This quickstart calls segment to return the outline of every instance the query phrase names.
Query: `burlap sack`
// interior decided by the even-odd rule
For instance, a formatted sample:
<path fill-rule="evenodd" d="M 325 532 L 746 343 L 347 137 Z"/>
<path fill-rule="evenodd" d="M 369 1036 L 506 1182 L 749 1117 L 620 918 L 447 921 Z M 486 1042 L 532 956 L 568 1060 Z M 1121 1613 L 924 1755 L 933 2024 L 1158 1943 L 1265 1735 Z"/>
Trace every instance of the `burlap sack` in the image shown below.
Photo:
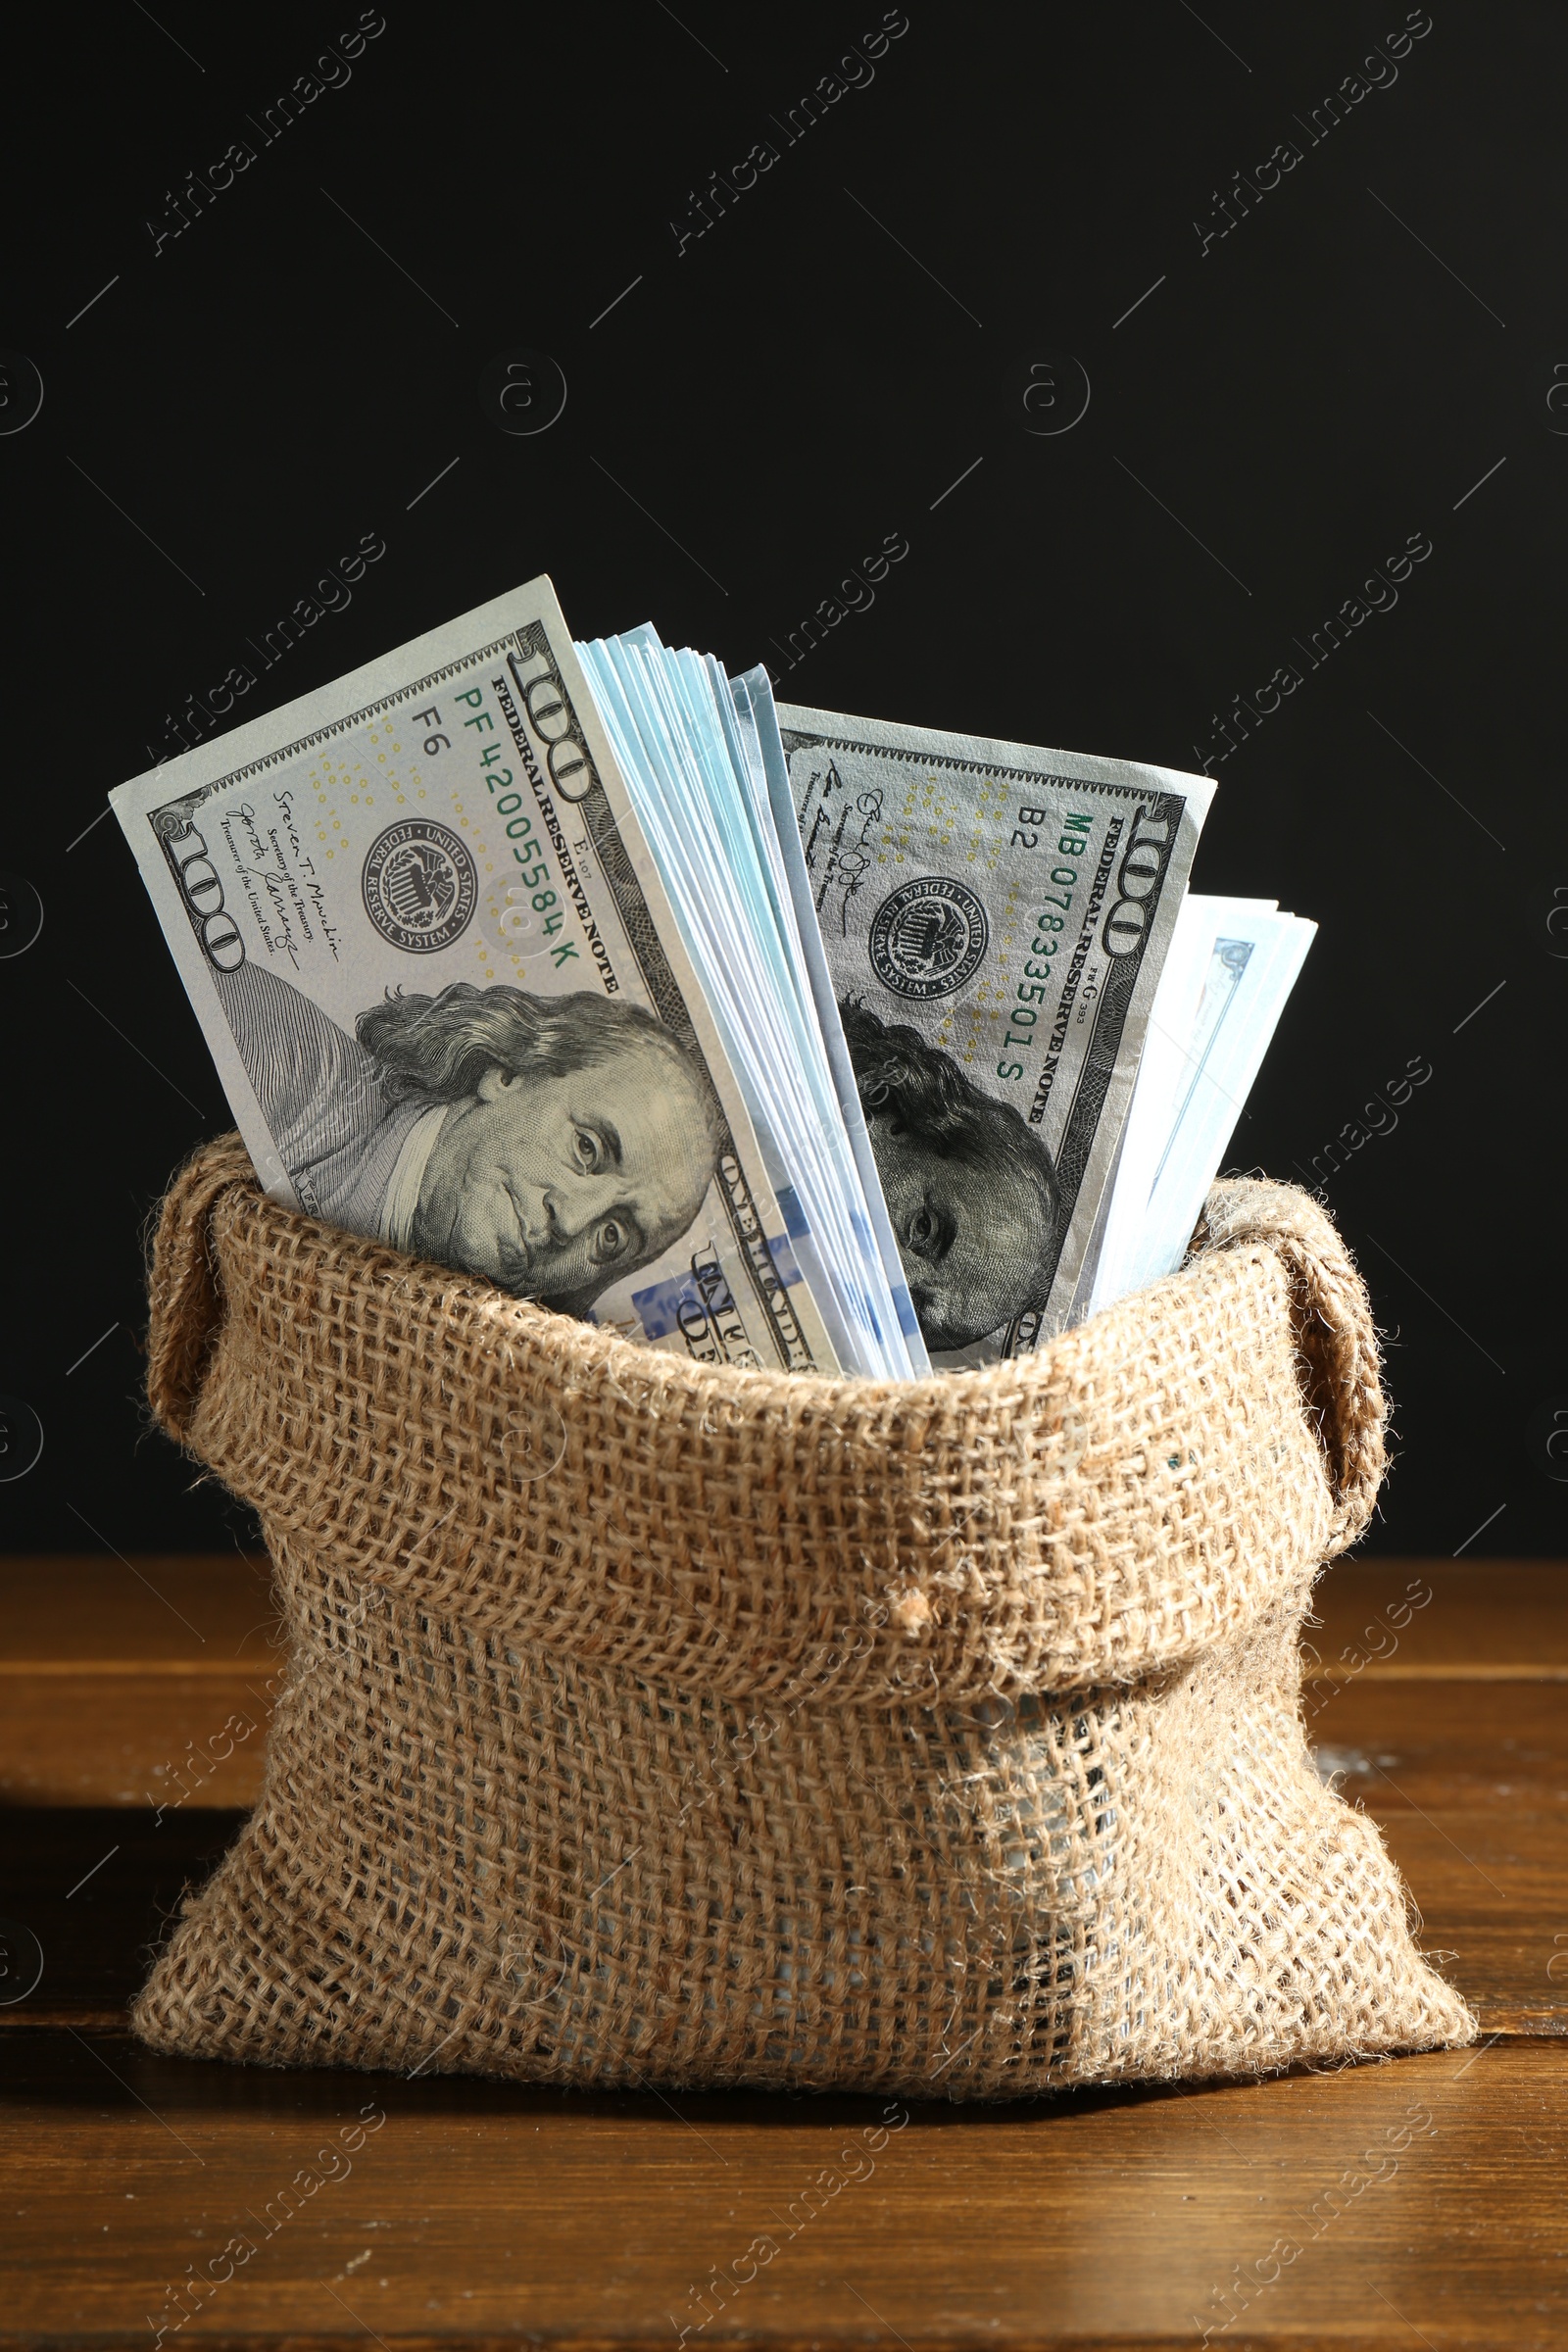
<path fill-rule="evenodd" d="M 153 1277 L 150 1393 L 162 1424 L 262 1514 L 292 1642 L 259 1806 L 213 1881 L 190 1898 L 134 2012 L 139 2034 L 161 2050 L 241 2059 L 487 2072 L 546 2081 L 835 2085 L 977 2097 L 1119 2078 L 1232 2073 L 1468 2039 L 1473 2020 L 1411 1944 L 1400 1883 L 1371 1823 L 1318 1785 L 1298 1715 L 1297 1638 L 1316 1567 L 1361 1532 L 1381 1478 L 1383 1403 L 1365 1294 L 1327 1217 L 1295 1189 L 1252 1181 L 1217 1187 L 1190 1266 L 1019 1363 L 902 1386 L 716 1370 L 645 1349 L 270 1204 L 234 1138 L 201 1152 L 166 1201 Z"/>

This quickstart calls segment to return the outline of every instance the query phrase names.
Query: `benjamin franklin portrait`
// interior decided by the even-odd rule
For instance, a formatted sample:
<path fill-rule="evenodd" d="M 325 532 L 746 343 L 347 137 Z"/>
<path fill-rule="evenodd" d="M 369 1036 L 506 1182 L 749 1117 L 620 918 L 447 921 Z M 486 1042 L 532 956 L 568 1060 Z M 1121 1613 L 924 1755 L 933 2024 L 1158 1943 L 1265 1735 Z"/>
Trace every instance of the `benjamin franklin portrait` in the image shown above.
<path fill-rule="evenodd" d="M 931 1350 L 954 1350 L 1004 1328 L 1020 1310 L 1046 1304 L 1056 1261 L 1061 1212 L 1057 1176 L 1046 1147 L 1017 1110 L 976 1087 L 953 1057 L 907 1025 L 890 1024 L 857 1001 L 842 1000 L 840 1009 L 874 1155 L 923 1337 Z"/>
<path fill-rule="evenodd" d="M 280 975 L 249 963 L 215 979 L 240 1056 L 303 1206 L 324 1220 L 477 1275 L 569 1313 L 586 1314 L 604 1289 L 656 1260 L 693 1223 L 717 1164 L 721 1115 L 697 1054 L 642 1007 L 587 991 L 546 998 L 507 985 L 451 984 L 435 996 L 394 994 L 359 1014 L 353 1037 Z"/>

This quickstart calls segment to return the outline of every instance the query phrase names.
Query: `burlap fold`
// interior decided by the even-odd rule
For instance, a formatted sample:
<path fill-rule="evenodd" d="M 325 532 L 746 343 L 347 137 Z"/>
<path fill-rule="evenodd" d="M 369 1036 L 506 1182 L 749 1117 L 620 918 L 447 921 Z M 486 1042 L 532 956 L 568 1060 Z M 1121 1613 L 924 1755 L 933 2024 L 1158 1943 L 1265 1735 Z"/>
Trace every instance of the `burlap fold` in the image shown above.
<path fill-rule="evenodd" d="M 1027 1358 L 942 1380 L 892 1384 L 719 1370 L 650 1350 L 282 1210 L 261 1195 L 236 1137 L 200 1152 L 165 1202 L 153 1275 L 149 1392 L 163 1426 L 262 1514 L 292 1643 L 260 1805 L 212 1882 L 191 1897 L 135 2008 L 136 2031 L 162 2050 L 248 2059 L 500 2073 L 540 2080 L 833 2085 L 980 2097 L 1115 2078 L 1231 2073 L 1469 2038 L 1469 2012 L 1413 1948 L 1400 1883 L 1371 1823 L 1318 1785 L 1299 1720 L 1297 1638 L 1316 1568 L 1362 1531 L 1383 1470 L 1383 1399 L 1365 1293 L 1328 1218 L 1303 1193 L 1259 1181 L 1217 1186 L 1188 1267 Z"/>

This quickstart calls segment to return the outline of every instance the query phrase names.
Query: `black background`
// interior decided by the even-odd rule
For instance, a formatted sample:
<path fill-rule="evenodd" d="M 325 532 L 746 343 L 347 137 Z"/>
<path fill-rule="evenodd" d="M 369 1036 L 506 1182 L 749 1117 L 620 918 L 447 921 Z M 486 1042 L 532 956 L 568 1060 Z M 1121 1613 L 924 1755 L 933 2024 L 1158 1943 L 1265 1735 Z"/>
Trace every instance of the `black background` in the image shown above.
<path fill-rule="evenodd" d="M 1194 881 L 1206 890 L 1274 896 L 1322 925 L 1231 1157 L 1298 1180 L 1382 1084 L 1421 1056 L 1433 1070 L 1389 1133 L 1351 1152 L 1326 1186 L 1386 1327 L 1400 1443 L 1373 1547 L 1439 1554 L 1562 1551 L 1564 1500 L 1542 1435 L 1568 1395 L 1558 1104 L 1568 966 L 1568 818 L 1556 736 L 1568 443 L 1547 394 L 1568 349 L 1561 105 L 1568 28 L 1560 8 L 1445 6 L 1396 70 L 1312 144 L 1310 115 L 1405 18 L 1404 7 L 940 7 L 910 0 L 906 31 L 792 145 L 779 123 L 883 12 L 635 5 L 497 14 L 396 6 L 349 71 L 267 145 L 255 124 L 358 11 L 216 12 L 163 4 L 42 18 L 31 74 L 11 76 L 7 213 L 13 261 L 0 340 L 42 373 L 39 415 L 0 439 L 0 489 L 12 576 L 0 867 L 32 883 L 45 911 L 36 945 L 0 964 L 6 1069 L 4 1392 L 32 1405 L 46 1434 L 37 1467 L 0 1489 L 0 1544 L 13 1550 L 198 1549 L 251 1538 L 247 1519 L 148 1429 L 139 1396 L 143 1222 L 177 1161 L 231 1121 L 104 794 L 173 747 L 165 720 L 218 681 L 368 531 L 387 552 L 245 699 L 250 717 L 547 568 L 581 637 L 655 618 L 668 640 L 773 666 L 786 698 L 1191 768 L 1222 746 L 1211 716 L 1295 661 L 1303 685 L 1226 760 Z M 486 364 L 522 348 L 556 359 L 569 397 L 548 432 L 510 436 L 480 407 Z M 1415 532 L 1433 546 L 1398 597 L 1314 670 L 1297 647 Z M 788 635 L 889 532 L 910 545 L 875 598 L 784 677 Z M 1070 431 L 1025 432 L 1017 367 L 1072 354 L 1089 377 L 1090 408 Z M 682 253 L 668 222 L 761 139 L 780 160 Z M 1221 239 L 1214 193 L 1294 138 L 1302 161 Z M 175 236 L 170 198 L 237 140 L 257 159 Z"/>

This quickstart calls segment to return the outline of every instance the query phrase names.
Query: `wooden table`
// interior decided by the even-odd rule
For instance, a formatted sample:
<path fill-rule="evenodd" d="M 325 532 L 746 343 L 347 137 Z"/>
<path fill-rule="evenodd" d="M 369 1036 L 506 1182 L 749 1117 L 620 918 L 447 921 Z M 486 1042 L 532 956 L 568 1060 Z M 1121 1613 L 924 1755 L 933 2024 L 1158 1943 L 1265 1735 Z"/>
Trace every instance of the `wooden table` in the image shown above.
<path fill-rule="evenodd" d="M 839 2097 L 571 2095 L 443 2078 L 282 2072 L 159 2060 L 127 2037 L 123 2008 L 178 1890 L 220 1853 L 259 1784 L 271 1638 L 265 1573 L 237 1559 L 90 1559 L 0 1562 L 0 2227 L 3 2344 L 149 2347 L 177 2333 L 215 2346 L 547 2344 L 553 2347 L 823 2346 L 1274 2344 L 1393 2348 L 1568 2345 L 1568 1567 L 1547 1563 L 1342 1565 L 1324 1582 L 1307 1709 L 1321 1763 L 1382 1825 L 1425 1918 L 1422 1936 L 1482 2015 L 1481 2047 L 1240 2086 L 1069 2094 L 987 2111 Z M 197 2296 L 179 2285 L 232 2243 L 233 2277 Z M 284 2193 L 306 2168 L 322 2185 L 295 2209 Z"/>

